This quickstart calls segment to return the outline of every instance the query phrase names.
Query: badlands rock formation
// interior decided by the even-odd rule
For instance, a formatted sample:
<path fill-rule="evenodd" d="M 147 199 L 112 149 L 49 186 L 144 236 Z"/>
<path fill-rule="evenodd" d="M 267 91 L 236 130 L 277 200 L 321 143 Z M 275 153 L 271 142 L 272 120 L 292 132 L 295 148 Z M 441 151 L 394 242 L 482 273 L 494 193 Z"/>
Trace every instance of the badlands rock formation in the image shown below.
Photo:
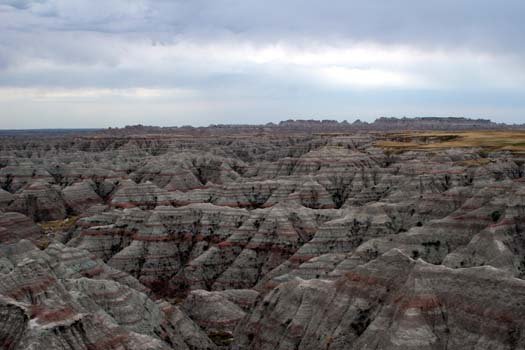
<path fill-rule="evenodd" d="M 382 119 L 370 124 L 307 121 L 255 126 L 212 126 L 208 128 L 158 128 L 140 127 L 81 133 L 20 135 L 0 137 L 0 348 L 5 349 L 518 349 L 525 349 L 525 132 L 482 120 L 432 118 L 428 120 Z M 377 131 L 390 128 L 445 130 L 440 131 L 386 133 Z M 473 130 L 459 133 L 446 130 L 469 128 Z"/>

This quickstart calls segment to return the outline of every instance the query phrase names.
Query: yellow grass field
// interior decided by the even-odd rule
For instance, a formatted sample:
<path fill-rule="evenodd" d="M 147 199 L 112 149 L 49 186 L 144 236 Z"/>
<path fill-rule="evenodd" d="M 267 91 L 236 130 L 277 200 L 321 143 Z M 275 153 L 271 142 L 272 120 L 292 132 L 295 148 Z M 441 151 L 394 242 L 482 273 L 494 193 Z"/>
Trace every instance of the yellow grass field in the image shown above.
<path fill-rule="evenodd" d="M 400 151 L 409 150 L 432 150 L 448 148 L 480 148 L 488 151 L 507 150 L 516 153 L 525 153 L 525 131 L 469 131 L 465 132 L 416 132 L 394 133 L 384 135 L 383 139 L 376 142 L 376 146 L 387 149 Z"/>
<path fill-rule="evenodd" d="M 51 221 L 39 223 L 39 226 L 46 232 L 66 231 L 70 229 L 75 226 L 77 219 L 78 221 L 78 216 L 74 216 L 61 220 Z"/>

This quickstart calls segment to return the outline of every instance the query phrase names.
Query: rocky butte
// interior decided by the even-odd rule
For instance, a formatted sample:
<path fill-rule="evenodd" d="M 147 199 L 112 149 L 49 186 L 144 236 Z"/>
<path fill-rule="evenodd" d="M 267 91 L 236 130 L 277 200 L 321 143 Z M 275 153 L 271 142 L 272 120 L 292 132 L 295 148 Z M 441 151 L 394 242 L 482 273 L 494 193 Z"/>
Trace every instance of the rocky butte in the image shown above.
<path fill-rule="evenodd" d="M 275 124 L 161 128 L 142 125 L 103 130 L 1 131 L 0 139 L 0 348 L 10 350 L 35 349 L 356 349 L 487 349 L 500 350 L 525 349 L 525 127 L 464 118 L 381 118 L 372 123 L 323 120 L 290 120 Z"/>

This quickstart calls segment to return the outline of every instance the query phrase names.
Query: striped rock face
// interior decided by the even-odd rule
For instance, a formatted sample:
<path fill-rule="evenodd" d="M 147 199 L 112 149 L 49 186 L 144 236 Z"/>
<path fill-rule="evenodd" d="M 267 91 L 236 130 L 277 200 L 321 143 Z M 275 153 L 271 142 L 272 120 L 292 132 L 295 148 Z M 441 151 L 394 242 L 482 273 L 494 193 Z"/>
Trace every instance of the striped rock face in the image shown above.
<path fill-rule="evenodd" d="M 0 212 L 0 244 L 15 243 L 22 239 L 36 240 L 42 234 L 42 230 L 28 217 L 22 214 L 14 212 Z"/>
<path fill-rule="evenodd" d="M 132 277 L 120 271 L 112 269 L 85 251 L 54 244 L 43 251 L 23 240 L 14 245 L 0 247 L 0 257 L 4 265 L 0 275 L 3 281 L 0 287 L 0 342 L 2 349 L 114 349 L 215 349 L 214 345 L 201 329 L 195 324 L 178 308 L 165 302 L 153 300 L 149 295 L 149 290 Z"/>
<path fill-rule="evenodd" d="M 13 200 L 13 195 L 7 191 L 0 189 L 0 209 L 5 210 Z"/>
<path fill-rule="evenodd" d="M 298 278 L 280 285 L 271 291 L 237 327 L 234 341 L 238 348 L 253 349 L 293 349 L 441 349 L 445 347 L 455 349 L 475 349 L 484 347 L 489 342 L 494 349 L 521 348 L 525 343 L 525 339 L 521 331 L 525 326 L 524 281 L 491 267 L 467 269 L 454 269 L 429 264 L 421 260 L 414 260 L 395 248 L 374 260 L 350 270 L 334 281 L 316 279 L 306 280 Z M 489 290 L 480 289 L 479 285 L 489 286 Z"/>
<path fill-rule="evenodd" d="M 66 187 L 61 191 L 66 205 L 69 211 L 70 212 L 77 215 L 81 215 L 91 207 L 98 204 L 102 204 L 103 201 L 101 197 L 95 192 L 96 186 L 94 182 L 90 180 L 78 182 Z"/>
<path fill-rule="evenodd" d="M 39 180 L 32 183 L 18 193 L 14 194 L 14 199 L 7 209 L 9 211 L 19 212 L 30 217 L 35 221 L 49 221 L 65 219 L 67 216 L 66 206 L 62 197 L 60 190 L 49 183 L 41 180 Z"/>
<path fill-rule="evenodd" d="M 35 349 L 339 349 L 525 349 L 525 158 L 512 139 L 497 138 L 504 146 L 494 146 L 495 131 L 482 133 L 473 145 L 460 142 L 471 133 L 401 133 L 367 132 L 373 125 L 307 121 L 280 125 L 167 129 L 136 127 L 87 134 L 0 138 L 0 349 Z M 377 126 L 398 129 L 413 124 L 382 120 Z M 441 129 L 446 125 L 436 120 L 429 125 Z"/>

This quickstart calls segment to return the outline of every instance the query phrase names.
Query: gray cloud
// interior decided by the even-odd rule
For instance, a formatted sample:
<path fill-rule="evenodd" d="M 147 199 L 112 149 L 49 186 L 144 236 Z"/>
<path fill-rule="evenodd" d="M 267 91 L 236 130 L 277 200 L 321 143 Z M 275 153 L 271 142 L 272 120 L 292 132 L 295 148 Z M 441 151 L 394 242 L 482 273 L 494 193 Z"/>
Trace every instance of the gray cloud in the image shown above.
<path fill-rule="evenodd" d="M 106 89 L 161 89 L 170 97 L 170 90 L 191 91 L 193 95 L 181 106 L 164 107 L 160 114 L 183 110 L 185 115 L 212 113 L 239 117 L 254 108 L 261 110 L 259 117 L 272 113 L 286 119 L 289 115 L 330 114 L 340 117 L 345 113 L 372 115 L 389 110 L 401 112 L 399 101 L 418 106 L 412 112 L 423 113 L 426 102 L 430 113 L 461 111 L 482 114 L 475 98 L 482 98 L 487 111 L 515 120 L 524 108 L 515 96 L 525 96 L 525 24 L 521 18 L 525 10 L 524 0 L 335 0 L 331 1 L 297 0 L 135 0 L 0 0 L 0 109 L 0 124 L 9 117 L 5 110 L 16 111 L 28 117 L 36 111 L 58 112 L 60 101 L 45 102 L 40 95 L 23 107 L 11 97 L 11 89 L 54 89 L 89 90 L 89 96 L 99 91 L 101 96 L 69 103 L 80 117 L 79 106 L 101 114 L 100 102 L 109 110 L 120 110 L 110 102 L 116 95 L 107 93 Z M 156 103 L 165 103 L 153 93 L 149 101 L 143 100 L 132 113 L 137 119 Z M 373 98 L 384 107 L 374 107 Z M 368 103 L 360 103 L 359 96 L 367 99 Z M 240 98 L 246 99 L 246 103 L 236 102 Z M 351 101 L 356 108 L 345 106 Z M 195 103 L 200 99 L 204 108 Z"/>
<path fill-rule="evenodd" d="M 520 0 L 507 0 L 503 2 L 495 0 L 369 0 L 365 1 L 337 0 L 326 2 L 315 0 L 260 1 L 256 0 L 189 0 L 141 0 L 134 1 L 118 0 L 94 0 L 90 1 L 74 0 L 1 0 L 0 4 L 5 4 L 38 17 L 54 17 L 57 21 L 47 26 L 60 30 L 84 30 L 106 32 L 139 32 L 151 35 L 186 35 L 198 37 L 202 39 L 224 35 L 234 35 L 249 39 L 270 41 L 303 38 L 322 40 L 340 40 L 369 41 L 398 44 L 410 44 L 440 47 L 456 46 L 488 50 L 522 51 L 521 41 L 525 32 L 522 16 L 525 11 L 525 3 Z"/>
<path fill-rule="evenodd" d="M 10 44 L 11 50 L 28 51 L 28 47 L 35 46 L 34 50 L 45 54 L 46 48 L 60 57 L 61 51 L 72 51 L 65 57 L 75 59 L 91 50 L 97 55 L 102 46 L 93 42 L 94 32 L 108 36 L 99 44 L 112 46 L 107 40 L 121 41 L 125 37 L 146 38 L 158 43 L 170 44 L 182 40 L 241 40 L 259 44 L 282 42 L 291 42 L 298 46 L 319 43 L 342 46 L 357 42 L 368 42 L 391 45 L 405 45 L 428 49 L 466 49 L 502 55 L 522 55 L 524 48 L 525 24 L 521 18 L 525 10 L 525 3 L 521 0 L 507 0 L 503 2 L 495 0 L 366 0 L 337 0 L 326 2 L 315 0 L 260 1 L 256 0 L 173 0 L 139 0 L 135 1 L 119 0 L 0 0 L 1 29 L 0 44 Z M 91 33 L 91 35 L 68 36 L 63 33 Z M 86 41 L 87 50 L 83 50 L 79 41 Z M 46 33 L 52 33 L 50 41 Z"/>

